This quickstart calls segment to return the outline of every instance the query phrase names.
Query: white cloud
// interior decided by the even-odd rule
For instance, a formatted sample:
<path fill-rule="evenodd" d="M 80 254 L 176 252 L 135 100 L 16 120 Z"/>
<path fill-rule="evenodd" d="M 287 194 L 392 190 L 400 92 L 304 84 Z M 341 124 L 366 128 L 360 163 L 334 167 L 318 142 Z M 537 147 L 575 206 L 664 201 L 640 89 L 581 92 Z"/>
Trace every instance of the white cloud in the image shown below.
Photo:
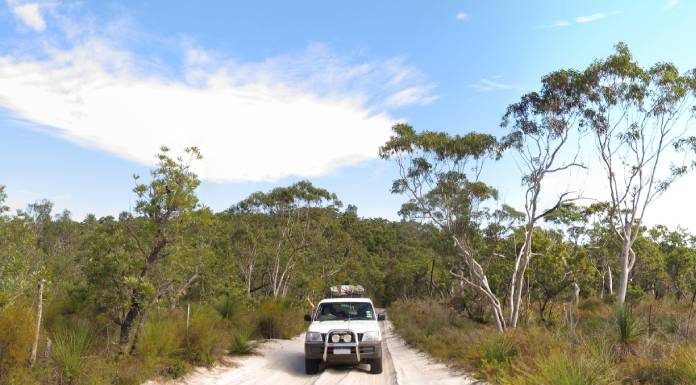
<path fill-rule="evenodd" d="M 602 13 L 597 13 L 587 16 L 580 16 L 575 19 L 576 22 L 580 24 L 588 23 L 606 18 L 608 14 Z"/>
<path fill-rule="evenodd" d="M 571 25 L 571 23 L 569 21 L 565 20 L 560 20 L 549 26 L 552 27 L 566 27 Z"/>
<path fill-rule="evenodd" d="M 680 4 L 680 0 L 668 0 L 667 3 L 667 8 L 670 9 L 674 8 Z"/>
<path fill-rule="evenodd" d="M 324 175 L 342 167 L 376 158 L 378 147 L 388 139 L 393 119 L 385 112 L 387 107 L 421 104 L 434 100 L 430 85 L 423 83 L 423 76 L 399 59 L 355 63 L 350 59 L 333 54 L 324 46 L 312 45 L 304 53 L 271 58 L 259 63 L 241 63 L 219 60 L 204 50 L 189 48 L 185 59 L 187 63 L 182 76 L 172 76 L 170 71 L 148 69 L 134 53 L 110 46 L 108 42 L 94 38 L 64 50 L 53 48 L 35 55 L 20 54 L 0 56 L 0 106 L 32 124 L 42 126 L 73 142 L 103 150 L 145 164 L 152 164 L 159 146 L 166 145 L 177 151 L 190 144 L 200 147 L 205 157 L 197 171 L 207 181 L 269 181 L 290 176 L 310 177 Z"/>
<path fill-rule="evenodd" d="M 513 83 L 503 82 L 501 76 L 494 76 L 490 78 L 484 78 L 480 79 L 477 83 L 469 85 L 478 91 L 482 92 L 502 90 L 521 90 L 522 88 L 519 84 Z"/>
<path fill-rule="evenodd" d="M 568 27 L 575 24 L 585 24 L 604 19 L 612 15 L 620 13 L 621 12 L 613 12 L 609 14 L 601 12 L 588 15 L 578 16 L 571 20 L 562 19 L 555 22 L 549 25 L 544 25 L 537 28 L 557 28 Z"/>
<path fill-rule="evenodd" d="M 431 103 L 439 97 L 437 97 L 431 93 L 433 87 L 425 86 L 413 86 L 394 93 L 387 98 L 384 104 L 388 107 L 399 107 L 418 104 L 422 105 Z"/>
<path fill-rule="evenodd" d="M 465 22 L 470 20 L 470 15 L 464 12 L 459 12 L 456 14 L 456 18 L 457 20 Z"/>
<path fill-rule="evenodd" d="M 15 16 L 26 26 L 36 31 L 40 32 L 45 30 L 46 26 L 42 13 L 40 4 L 36 3 L 27 3 L 21 4 L 14 1 L 8 1 L 7 3 Z"/>

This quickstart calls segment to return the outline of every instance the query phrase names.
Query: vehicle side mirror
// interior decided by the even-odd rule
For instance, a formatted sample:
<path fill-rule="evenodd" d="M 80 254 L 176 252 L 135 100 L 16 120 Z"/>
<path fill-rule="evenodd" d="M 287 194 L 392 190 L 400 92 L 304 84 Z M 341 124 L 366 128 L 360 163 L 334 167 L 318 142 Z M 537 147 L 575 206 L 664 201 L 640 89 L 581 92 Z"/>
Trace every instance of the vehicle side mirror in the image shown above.
<path fill-rule="evenodd" d="M 304 321 L 311 322 L 312 320 L 311 316 L 309 314 L 305 314 L 304 317 Z"/>
<path fill-rule="evenodd" d="M 386 319 L 386 315 L 383 313 L 377 315 L 377 320 L 380 321 L 384 321 Z"/>

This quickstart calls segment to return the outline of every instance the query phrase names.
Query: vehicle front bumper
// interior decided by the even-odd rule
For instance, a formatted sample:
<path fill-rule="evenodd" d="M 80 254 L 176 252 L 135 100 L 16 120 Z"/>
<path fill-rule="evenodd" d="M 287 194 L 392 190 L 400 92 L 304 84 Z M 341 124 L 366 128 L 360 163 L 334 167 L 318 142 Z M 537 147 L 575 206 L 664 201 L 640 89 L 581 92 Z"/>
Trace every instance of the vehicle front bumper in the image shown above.
<path fill-rule="evenodd" d="M 310 359 L 320 359 L 325 362 L 353 364 L 358 363 L 365 363 L 372 359 L 379 358 L 382 356 L 382 346 L 381 341 L 358 342 L 348 343 L 335 343 L 320 341 L 315 342 L 305 342 L 305 358 Z M 334 348 L 350 349 L 350 354 L 334 354 Z"/>

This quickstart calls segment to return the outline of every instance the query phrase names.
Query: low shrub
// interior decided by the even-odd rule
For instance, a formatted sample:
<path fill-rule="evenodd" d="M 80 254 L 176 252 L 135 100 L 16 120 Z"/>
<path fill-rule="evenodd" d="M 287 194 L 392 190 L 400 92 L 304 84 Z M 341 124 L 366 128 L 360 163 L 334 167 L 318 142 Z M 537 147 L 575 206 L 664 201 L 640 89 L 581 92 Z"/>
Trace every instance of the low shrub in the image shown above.
<path fill-rule="evenodd" d="M 192 314 L 189 328 L 185 332 L 184 355 L 187 361 L 195 365 L 211 366 L 218 357 L 224 353 L 224 349 L 227 345 L 228 334 L 223 325 L 217 312 L 209 307 L 203 306 L 196 309 Z"/>
<path fill-rule="evenodd" d="M 83 374 L 87 356 L 91 341 L 90 332 L 87 328 L 79 324 L 77 324 L 72 327 L 63 329 L 54 334 L 53 347 L 51 353 L 51 357 L 62 383 L 64 381 L 69 384 L 77 383 L 79 377 Z"/>
<path fill-rule="evenodd" d="M 154 373 L 153 367 L 144 363 L 144 362 L 137 357 L 132 356 L 120 360 L 118 363 L 118 367 L 114 369 L 114 375 L 112 381 L 112 385 L 141 385 L 151 377 Z"/>
<path fill-rule="evenodd" d="M 257 323 L 257 331 L 261 337 L 269 339 L 274 338 L 288 339 L 293 337 L 300 333 L 305 327 L 303 319 L 302 312 L 289 301 L 279 300 L 269 300 L 261 303 L 256 311 Z"/>
<path fill-rule="evenodd" d="M 224 320 L 232 321 L 238 314 L 240 305 L 239 301 L 230 295 L 224 295 L 216 301 L 214 306 L 216 310 Z"/>
<path fill-rule="evenodd" d="M 249 339 L 249 333 L 242 330 L 240 330 L 232 334 L 230 346 L 228 351 L 232 354 L 244 355 L 252 353 L 252 345 Z"/>
<path fill-rule="evenodd" d="M 474 362 L 476 372 L 480 375 L 487 379 L 492 379 L 497 377 L 502 373 L 510 369 L 511 360 L 518 354 L 518 349 L 508 336 L 496 332 L 482 338 L 479 342 L 470 345 L 467 359 Z"/>
<path fill-rule="evenodd" d="M 30 306 L 16 303 L 0 309 L 0 384 L 13 368 L 25 365 L 29 358 L 29 354 L 35 333 L 33 325 L 34 316 Z"/>
<path fill-rule="evenodd" d="M 636 342 L 642 333 L 642 329 L 639 323 L 634 316 L 630 308 L 625 306 L 617 310 L 615 319 L 618 338 L 619 343 L 630 344 Z"/>
<path fill-rule="evenodd" d="M 574 354 L 571 359 L 569 352 L 557 350 L 545 355 L 536 358 L 532 369 L 524 375 L 524 383 L 531 385 L 609 385 L 615 383 L 612 368 L 613 364 L 608 356 L 596 356 L 589 354 Z"/>
<path fill-rule="evenodd" d="M 28 368 L 24 366 L 20 366 L 11 369 L 7 372 L 4 380 L 0 379 L 0 383 L 4 384 L 19 385 L 41 385 L 41 382 L 35 378 L 34 373 Z"/>
<path fill-rule="evenodd" d="M 628 373 L 625 383 L 632 385 L 681 385 L 696 384 L 696 356 L 692 347 L 679 347 L 669 354 L 659 357 L 642 356 L 626 365 Z"/>
<path fill-rule="evenodd" d="M 162 367 L 160 371 L 162 375 L 168 378 L 175 379 L 182 377 L 190 371 L 191 367 L 188 363 L 182 360 L 177 359 L 173 359 L 167 361 Z"/>
<path fill-rule="evenodd" d="M 185 321 L 178 317 L 171 316 L 164 318 L 151 320 L 145 323 L 136 347 L 136 352 L 144 361 L 151 362 L 155 362 L 172 358 L 181 353 L 185 335 Z"/>

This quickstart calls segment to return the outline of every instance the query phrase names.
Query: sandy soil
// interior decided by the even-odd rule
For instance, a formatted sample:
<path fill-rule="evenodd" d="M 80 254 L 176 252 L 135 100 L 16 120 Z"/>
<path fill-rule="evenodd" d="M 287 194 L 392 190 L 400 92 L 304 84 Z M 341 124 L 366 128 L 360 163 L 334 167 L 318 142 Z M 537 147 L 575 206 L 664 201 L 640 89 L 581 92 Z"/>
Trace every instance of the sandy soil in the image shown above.
<path fill-rule="evenodd" d="M 375 384 L 421 385 L 425 384 L 442 385 L 467 385 L 479 383 L 463 374 L 455 372 L 445 366 L 430 359 L 424 354 L 407 347 L 401 338 L 394 334 L 390 323 L 386 320 L 382 325 L 385 338 L 383 349 L 383 373 L 378 375 L 369 374 L 369 365 L 362 365 L 355 367 L 327 367 L 316 375 L 307 375 L 304 371 L 304 334 L 291 340 L 272 340 L 261 345 L 257 350 L 257 355 L 233 358 L 227 364 L 210 370 L 199 369 L 182 380 L 166 382 L 166 385 L 220 385 L 265 384 L 269 385 L 336 384 L 350 385 Z M 154 382 L 150 382 L 144 385 L 161 384 Z"/>

